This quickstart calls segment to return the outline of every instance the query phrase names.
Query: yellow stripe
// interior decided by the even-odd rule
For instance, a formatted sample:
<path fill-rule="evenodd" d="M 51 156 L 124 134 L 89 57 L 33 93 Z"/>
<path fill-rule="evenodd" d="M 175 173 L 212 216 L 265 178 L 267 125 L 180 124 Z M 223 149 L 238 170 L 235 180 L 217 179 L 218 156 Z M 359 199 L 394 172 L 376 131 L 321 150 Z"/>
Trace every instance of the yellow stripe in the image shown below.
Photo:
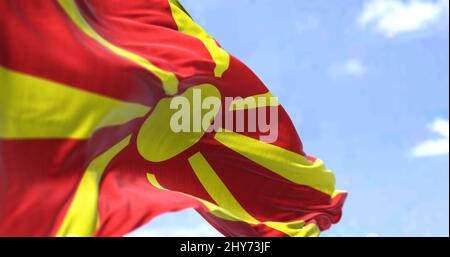
<path fill-rule="evenodd" d="M 175 95 L 178 91 L 178 80 L 176 76 L 172 73 L 161 69 L 156 66 L 150 62 L 146 59 L 140 56 L 114 45 L 106 40 L 95 31 L 84 18 L 76 4 L 73 0 L 58 0 L 59 4 L 64 10 L 77 27 L 87 35 L 114 53 L 135 63 L 141 66 L 159 78 L 167 95 Z"/>
<path fill-rule="evenodd" d="M 110 126 L 123 124 L 131 120 L 145 115 L 150 108 L 142 105 L 125 102 L 85 91 L 40 78 L 9 70 L 0 66 L 0 138 L 20 139 L 27 138 L 65 138 L 84 139 L 88 138 L 98 129 Z"/>
<path fill-rule="evenodd" d="M 257 95 L 251 96 L 244 98 L 233 100 L 230 105 L 229 110 L 232 111 L 253 109 L 263 107 L 275 107 L 280 105 L 280 104 L 277 99 L 270 93 L 272 92 L 266 92 L 268 93 Z"/>
<path fill-rule="evenodd" d="M 225 130 L 225 131 L 216 133 L 215 138 L 217 140 L 227 147 L 253 161 L 279 175 L 297 184 L 308 186 L 329 195 L 334 193 L 335 178 L 332 172 L 326 169 L 322 161 L 318 160 L 313 163 L 304 157 L 300 155 L 277 146 L 260 141 L 240 134 Z"/>
<path fill-rule="evenodd" d="M 130 135 L 100 155 L 91 162 L 84 174 L 80 182 L 70 207 L 56 235 L 59 236 L 93 236 L 98 226 L 99 219 L 98 214 L 99 182 L 109 162 L 121 151 L 129 144 L 131 136 Z"/>
<path fill-rule="evenodd" d="M 180 3 L 176 0 L 169 0 L 170 5 L 173 17 L 178 27 L 178 30 L 181 32 L 201 40 L 201 41 L 207 49 L 216 65 L 214 72 L 216 77 L 221 77 L 225 71 L 229 68 L 230 58 L 229 54 L 217 44 L 215 40 L 208 34 L 198 25 L 194 22 L 191 18 L 184 10 Z"/>
<path fill-rule="evenodd" d="M 251 224 L 263 224 L 271 228 L 275 229 L 284 233 L 289 236 L 294 237 L 314 237 L 320 235 L 320 229 L 314 224 L 310 224 L 304 227 L 304 221 L 286 222 L 260 222 L 255 219 L 249 214 L 245 214 L 245 216 L 250 216 L 249 221 L 244 221 L 240 219 L 230 212 L 214 204 L 194 196 L 181 193 L 187 196 L 194 198 L 200 201 L 209 211 L 213 215 L 217 217 L 228 221 L 241 222 L 245 222 Z M 154 186 L 162 190 L 167 190 L 159 184 L 154 174 L 147 173 L 147 177 L 149 182 Z M 243 208 L 240 212 L 246 212 Z M 224 186 L 222 181 L 220 179 L 220 183 Z M 229 195 L 232 195 L 229 191 Z M 236 199 L 233 200 L 237 202 Z"/>

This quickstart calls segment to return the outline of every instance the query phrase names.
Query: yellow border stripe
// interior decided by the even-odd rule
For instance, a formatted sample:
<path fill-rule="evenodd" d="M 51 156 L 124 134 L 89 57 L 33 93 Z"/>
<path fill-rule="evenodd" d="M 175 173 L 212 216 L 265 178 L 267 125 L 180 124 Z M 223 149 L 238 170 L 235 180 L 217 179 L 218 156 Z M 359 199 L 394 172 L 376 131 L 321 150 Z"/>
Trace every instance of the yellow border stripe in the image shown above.
<path fill-rule="evenodd" d="M 262 166 L 283 177 L 297 184 L 308 186 L 331 196 L 334 192 L 335 178 L 332 172 L 326 169 L 322 161 L 318 160 L 313 163 L 304 157 L 298 154 L 274 145 L 270 144 L 230 131 L 217 132 L 214 138 L 227 147 Z"/>
<path fill-rule="evenodd" d="M 194 37 L 198 39 L 202 42 L 209 52 L 212 58 L 216 65 L 214 72 L 216 77 L 221 77 L 225 71 L 229 68 L 230 58 L 229 54 L 217 44 L 217 42 L 197 24 L 192 20 L 190 16 L 186 13 L 180 3 L 176 0 L 169 0 L 170 5 L 173 17 L 178 27 L 178 30 L 181 32 Z"/>
<path fill-rule="evenodd" d="M 159 78 L 167 95 L 175 95 L 178 91 L 178 84 L 179 82 L 176 76 L 172 73 L 161 69 L 157 67 L 146 59 L 140 56 L 114 45 L 106 40 L 95 31 L 84 18 L 75 2 L 72 0 L 58 0 L 59 4 L 64 10 L 77 27 L 87 35 L 114 53 L 135 63 L 141 66 Z"/>
<path fill-rule="evenodd" d="M 130 135 L 100 155 L 91 162 L 84 174 L 80 182 L 70 207 L 56 235 L 59 236 L 93 236 L 98 226 L 99 221 L 98 214 L 99 184 L 102 175 L 110 161 L 129 144 L 132 135 Z"/>
<path fill-rule="evenodd" d="M 105 127 L 123 124 L 133 119 L 144 116 L 151 109 L 147 106 L 125 102 L 40 78 L 6 69 L 0 66 L 1 91 L 0 96 L 0 138 L 20 139 L 27 138 L 64 138 L 85 139 L 90 137 L 96 130 Z"/>

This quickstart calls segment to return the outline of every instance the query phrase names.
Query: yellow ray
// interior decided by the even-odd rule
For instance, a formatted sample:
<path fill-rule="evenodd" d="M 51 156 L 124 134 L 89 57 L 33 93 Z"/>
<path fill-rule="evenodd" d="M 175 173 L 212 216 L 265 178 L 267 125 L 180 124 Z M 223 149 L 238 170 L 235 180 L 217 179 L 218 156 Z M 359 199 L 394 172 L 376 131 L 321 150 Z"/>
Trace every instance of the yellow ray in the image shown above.
<path fill-rule="evenodd" d="M 150 109 L 149 107 L 133 103 L 129 103 L 54 82 L 10 70 L 0 67 L 0 138 L 18 139 L 31 138 L 65 138 L 84 139 L 88 138 L 99 128 L 123 124 L 131 120 L 145 115 Z"/>
<path fill-rule="evenodd" d="M 236 99 L 232 101 L 229 107 L 230 112 L 231 111 L 235 110 L 233 111 L 252 109 L 263 107 L 275 107 L 280 105 L 280 104 L 277 99 L 270 93 L 272 92 L 267 92 L 267 93 L 251 96 L 244 98 Z"/>
<path fill-rule="evenodd" d="M 98 226 L 99 221 L 98 214 L 99 184 L 101 177 L 110 161 L 129 144 L 131 135 L 125 138 L 115 145 L 100 155 L 92 161 L 86 170 L 79 184 L 74 197 L 61 225 L 57 232 L 56 236 L 83 236 L 93 236 Z"/>
<path fill-rule="evenodd" d="M 334 192 L 335 178 L 332 172 L 326 169 L 322 161 L 318 160 L 313 163 L 304 157 L 298 154 L 274 145 L 270 144 L 236 133 L 225 130 L 222 132 L 217 132 L 214 138 L 227 147 L 279 175 L 297 184 L 308 186 L 331 196 Z"/>
<path fill-rule="evenodd" d="M 250 223 L 258 223 L 258 221 L 249 214 L 240 204 L 235 198 L 215 172 L 204 157 L 200 152 L 198 152 L 188 159 L 189 162 L 196 175 L 205 189 L 214 201 L 216 201 L 217 205 L 233 214 L 236 217 L 243 221 Z"/>
<path fill-rule="evenodd" d="M 229 68 L 230 58 L 229 54 L 217 44 L 215 40 L 198 25 L 194 22 L 190 16 L 186 13 L 180 3 L 176 0 L 169 0 L 170 5 L 173 17 L 178 27 L 178 30 L 181 32 L 196 38 L 202 42 L 209 52 L 212 58 L 216 65 L 214 72 L 216 77 L 221 77 L 225 71 Z"/>
<path fill-rule="evenodd" d="M 180 192 L 177 192 L 184 195 L 195 199 L 199 201 L 214 215 L 223 219 L 231 221 L 241 221 L 241 220 L 229 212 L 220 207 L 215 204 L 211 203 L 210 202 L 194 196 Z M 169 191 L 167 189 L 160 185 L 154 174 L 148 173 L 146 174 L 147 178 L 150 183 L 151 184 L 155 187 L 162 190 Z M 248 222 L 252 224 L 254 223 L 250 222 Z"/>
<path fill-rule="evenodd" d="M 176 76 L 172 73 L 161 69 L 156 66 L 146 59 L 138 55 L 117 46 L 111 43 L 105 39 L 94 30 L 84 18 L 75 2 L 72 0 L 58 0 L 60 5 L 74 23 L 80 30 L 103 46 L 108 49 L 114 53 L 139 65 L 158 77 L 161 81 L 166 94 L 171 95 L 175 95 L 178 91 L 178 84 L 179 82 Z"/>

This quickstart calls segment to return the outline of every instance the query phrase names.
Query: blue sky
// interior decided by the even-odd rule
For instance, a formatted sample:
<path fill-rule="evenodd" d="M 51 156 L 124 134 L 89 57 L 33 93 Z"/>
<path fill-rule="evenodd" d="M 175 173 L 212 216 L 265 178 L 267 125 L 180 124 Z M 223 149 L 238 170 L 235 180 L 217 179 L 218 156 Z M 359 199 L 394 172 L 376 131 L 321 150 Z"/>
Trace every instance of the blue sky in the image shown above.
<path fill-rule="evenodd" d="M 197 22 L 219 41 L 224 48 L 244 62 L 256 72 L 287 110 L 299 131 L 307 152 L 322 159 L 335 172 L 338 188 L 347 190 L 349 195 L 341 222 L 322 235 L 327 236 L 449 236 L 449 230 L 449 49 L 449 0 L 377 0 L 344 0 L 340 1 L 320 0 L 313 1 L 303 0 L 180 0 Z M 192 210 L 161 216 L 131 235 L 156 236 L 212 236 L 219 235 Z"/>

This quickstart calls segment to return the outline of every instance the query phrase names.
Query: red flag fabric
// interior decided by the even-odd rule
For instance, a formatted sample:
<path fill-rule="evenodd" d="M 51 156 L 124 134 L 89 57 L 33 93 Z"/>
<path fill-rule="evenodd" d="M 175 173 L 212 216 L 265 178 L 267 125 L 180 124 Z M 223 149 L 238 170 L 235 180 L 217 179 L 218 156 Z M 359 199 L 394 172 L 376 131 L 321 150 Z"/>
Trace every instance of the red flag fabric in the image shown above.
<path fill-rule="evenodd" d="M 0 3 L 0 236 L 122 236 L 162 214 L 194 207 L 209 223 L 226 236 L 315 236 L 340 220 L 346 193 L 335 190 L 335 177 L 320 160 L 307 155 L 288 115 L 254 73 L 241 62 L 227 52 L 191 18 L 177 0 L 69 0 L 49 1 L 7 0 Z M 196 100 L 202 105 L 197 111 L 208 129 L 195 130 L 196 119 L 188 118 L 188 128 L 194 127 L 193 131 L 182 130 L 174 132 L 172 119 L 179 114 L 172 106 L 176 100 L 190 108 L 187 114 L 196 114 Z M 275 116 L 276 127 L 256 126 L 261 123 L 266 125 Z M 239 117 L 244 117 L 245 125 L 239 129 Z M 219 100 L 215 109 L 214 98 Z"/>

